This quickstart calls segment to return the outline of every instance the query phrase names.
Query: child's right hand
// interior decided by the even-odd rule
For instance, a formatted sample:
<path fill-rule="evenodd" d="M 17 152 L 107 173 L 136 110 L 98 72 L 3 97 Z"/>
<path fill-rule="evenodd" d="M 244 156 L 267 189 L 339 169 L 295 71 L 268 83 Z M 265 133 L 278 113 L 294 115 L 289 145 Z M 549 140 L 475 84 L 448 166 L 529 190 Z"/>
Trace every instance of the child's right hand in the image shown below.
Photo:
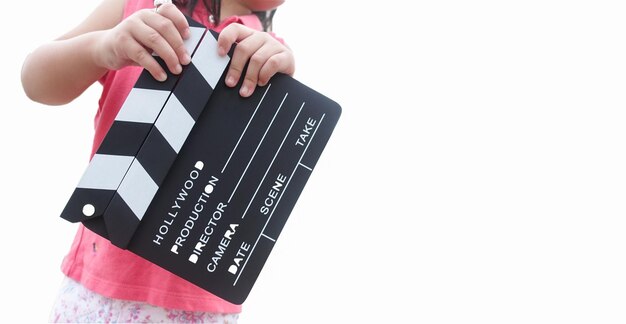
<path fill-rule="evenodd" d="M 144 9 L 136 12 L 118 24 L 114 28 L 107 30 L 96 45 L 94 53 L 94 60 L 98 66 L 111 70 L 116 70 L 129 65 L 138 65 L 148 70 L 155 79 L 164 81 L 168 76 L 152 55 L 152 50 L 164 60 L 169 70 L 176 75 L 182 72 L 182 65 L 190 64 L 191 58 L 184 46 L 183 40 L 190 37 L 189 25 L 185 17 L 179 9 L 172 4 L 165 4 L 159 7 L 158 12 L 152 9 Z"/>

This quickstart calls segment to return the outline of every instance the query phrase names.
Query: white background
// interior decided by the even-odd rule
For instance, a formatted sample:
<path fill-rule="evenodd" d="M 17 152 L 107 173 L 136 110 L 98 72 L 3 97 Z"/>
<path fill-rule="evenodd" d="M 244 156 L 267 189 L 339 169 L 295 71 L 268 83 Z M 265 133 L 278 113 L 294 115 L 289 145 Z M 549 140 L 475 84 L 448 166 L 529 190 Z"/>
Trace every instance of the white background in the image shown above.
<path fill-rule="evenodd" d="M 626 7 L 622 1 L 366 1 L 289 1 L 276 14 L 274 30 L 292 46 L 297 60 L 296 78 L 339 103 L 344 110 L 336 129 L 244 307 L 241 323 L 624 323 L 626 298 L 626 150 L 626 45 Z M 27 319 L 45 323 L 61 278 L 59 267 L 77 227 L 58 217 L 87 164 L 93 132 L 92 124 L 100 89 L 97 85 L 66 107 L 49 107 L 30 102 L 23 94 L 18 76 L 26 53 L 76 25 L 98 2 L 61 0 L 57 1 L 5 1 L 1 26 L 3 67 L 1 122 L 2 225 L 0 229 L 2 271 L 0 295 L 3 321 Z"/>

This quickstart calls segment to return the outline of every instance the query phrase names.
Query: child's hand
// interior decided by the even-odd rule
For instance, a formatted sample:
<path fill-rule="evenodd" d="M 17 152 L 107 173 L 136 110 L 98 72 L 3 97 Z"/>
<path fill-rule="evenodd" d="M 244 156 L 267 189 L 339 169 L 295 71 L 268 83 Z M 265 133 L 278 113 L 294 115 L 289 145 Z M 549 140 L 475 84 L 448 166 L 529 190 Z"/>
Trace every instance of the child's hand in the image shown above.
<path fill-rule="evenodd" d="M 151 51 L 153 51 L 164 60 L 170 71 L 175 74 L 179 74 L 182 70 L 182 65 L 189 64 L 191 59 L 184 46 L 183 39 L 187 39 L 190 35 L 188 22 L 178 8 L 172 4 L 164 4 L 158 8 L 158 13 L 150 9 L 139 10 L 121 22 L 115 27 L 107 31 L 99 43 L 95 55 L 95 61 L 99 66 L 111 70 L 115 70 L 130 65 L 139 65 L 148 70 L 155 79 L 163 81 L 168 77 L 165 72 L 153 57 Z"/>
<path fill-rule="evenodd" d="M 242 86 L 240 90 L 240 95 L 244 97 L 250 96 L 253 92 L 257 84 L 263 87 L 275 73 L 281 72 L 292 76 L 295 71 L 295 61 L 291 50 L 286 46 L 267 33 L 258 31 L 239 24 L 230 24 L 221 32 L 218 39 L 219 55 L 225 55 L 230 49 L 232 44 L 237 42 L 235 49 L 226 78 L 226 85 L 232 87 L 238 83 L 245 65 L 248 60 L 250 60 Z"/>

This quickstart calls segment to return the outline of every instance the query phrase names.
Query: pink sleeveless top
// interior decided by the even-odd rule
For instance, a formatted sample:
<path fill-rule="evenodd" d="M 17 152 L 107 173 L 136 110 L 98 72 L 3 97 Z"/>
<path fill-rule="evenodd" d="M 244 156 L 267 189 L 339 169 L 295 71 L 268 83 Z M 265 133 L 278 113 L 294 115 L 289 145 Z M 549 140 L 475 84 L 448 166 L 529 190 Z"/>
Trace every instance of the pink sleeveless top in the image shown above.
<path fill-rule="evenodd" d="M 64 259 L 61 268 L 66 275 L 79 282 L 87 288 L 106 297 L 127 300 L 139 301 L 165 308 L 218 313 L 241 313 L 241 306 L 232 304 L 184 280 L 132 253 L 114 246 L 108 241 L 80 224 L 70 250 Z M 103 85 L 103 91 L 99 103 L 99 108 L 95 117 L 95 134 L 92 152 L 93 156 L 142 70 L 142 67 L 127 67 L 116 71 L 109 71 L 100 81 Z M 261 30 L 261 24 L 257 17 L 253 15 L 228 18 L 218 26 L 210 26 L 206 9 L 200 3 L 193 14 L 193 19 L 218 32 L 231 23 L 240 23 L 249 27 Z M 127 0 L 124 11 L 124 18 L 143 8 L 153 8 L 153 0 Z"/>

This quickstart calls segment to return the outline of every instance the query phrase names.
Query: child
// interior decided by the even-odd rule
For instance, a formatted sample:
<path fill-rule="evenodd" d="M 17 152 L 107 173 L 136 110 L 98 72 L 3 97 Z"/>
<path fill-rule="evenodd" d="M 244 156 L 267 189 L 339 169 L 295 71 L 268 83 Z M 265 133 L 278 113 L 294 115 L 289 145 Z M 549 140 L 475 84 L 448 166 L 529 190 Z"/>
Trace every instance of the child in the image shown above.
<path fill-rule="evenodd" d="M 182 41 L 190 36 L 184 13 L 220 33 L 218 43 L 220 55 L 224 55 L 233 43 L 237 43 L 226 78 L 226 85 L 233 87 L 243 78 L 240 96 L 249 97 L 257 85 L 265 85 L 271 76 L 279 72 L 293 75 L 295 66 L 293 55 L 288 47 L 266 30 L 270 29 L 273 12 L 284 0 L 181 0 L 159 5 L 156 9 L 152 0 L 105 0 L 78 26 L 56 40 L 39 47 L 26 58 L 22 70 L 22 82 L 25 92 L 30 99 L 47 105 L 60 105 L 71 102 L 97 80 L 104 86 L 95 120 L 95 135 L 92 154 L 96 151 L 125 99 L 144 67 L 158 80 L 164 80 L 167 75 L 151 55 L 153 51 L 162 58 L 171 72 L 177 75 L 190 60 Z M 188 322 L 235 323 L 242 307 L 229 303 L 139 257 L 128 251 L 117 248 L 107 240 L 80 225 L 72 246 L 62 264 L 62 271 L 67 276 L 51 314 L 51 322 Z M 244 76 L 241 72 L 248 59 L 250 63 Z"/>

